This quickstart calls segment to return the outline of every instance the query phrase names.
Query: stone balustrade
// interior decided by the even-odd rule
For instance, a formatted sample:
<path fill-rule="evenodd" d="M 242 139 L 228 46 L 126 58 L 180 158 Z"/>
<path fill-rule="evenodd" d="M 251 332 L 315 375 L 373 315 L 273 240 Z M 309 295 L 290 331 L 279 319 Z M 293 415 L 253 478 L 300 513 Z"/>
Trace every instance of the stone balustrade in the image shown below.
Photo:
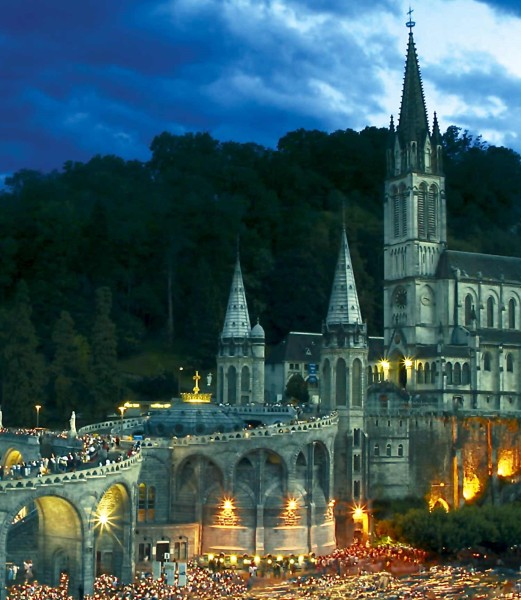
<path fill-rule="evenodd" d="M 278 425 L 272 425 L 250 429 L 245 429 L 240 431 L 197 436 L 193 435 L 180 438 L 172 438 L 169 442 L 174 446 L 181 446 L 202 444 L 206 444 L 210 442 L 227 442 L 235 440 L 251 439 L 305 432 L 332 427 L 336 427 L 338 423 L 338 417 L 336 413 L 313 420 L 300 421 Z M 144 444 L 146 447 L 146 439 Z"/>
<path fill-rule="evenodd" d="M 11 480 L 0 481 L 0 493 L 4 493 L 12 491 L 34 489 L 44 486 L 62 485 L 69 483 L 75 483 L 95 478 L 102 478 L 126 471 L 134 465 L 142 460 L 140 452 L 138 452 L 118 462 L 112 462 L 108 464 L 70 472 L 60 473 L 54 473 L 41 476 L 37 476 Z"/>

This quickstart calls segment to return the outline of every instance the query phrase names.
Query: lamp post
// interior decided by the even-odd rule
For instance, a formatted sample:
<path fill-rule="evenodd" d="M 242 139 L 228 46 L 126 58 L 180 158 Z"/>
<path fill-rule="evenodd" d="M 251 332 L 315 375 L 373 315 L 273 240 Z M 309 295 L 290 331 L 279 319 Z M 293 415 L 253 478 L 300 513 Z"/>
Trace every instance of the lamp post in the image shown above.
<path fill-rule="evenodd" d="M 178 396 L 181 397 L 182 389 L 182 373 L 184 369 L 183 365 L 182 367 L 181 365 L 178 370 L 179 370 L 178 379 Z"/>
<path fill-rule="evenodd" d="M 124 406 L 119 406 L 118 408 L 120 412 L 121 420 L 121 430 L 123 430 L 123 423 L 124 413 L 126 409 L 126 407 Z"/>
<path fill-rule="evenodd" d="M 36 428 L 39 428 L 39 417 L 41 406 L 42 405 L 37 404 L 36 406 L 35 404 L 36 414 Z"/>

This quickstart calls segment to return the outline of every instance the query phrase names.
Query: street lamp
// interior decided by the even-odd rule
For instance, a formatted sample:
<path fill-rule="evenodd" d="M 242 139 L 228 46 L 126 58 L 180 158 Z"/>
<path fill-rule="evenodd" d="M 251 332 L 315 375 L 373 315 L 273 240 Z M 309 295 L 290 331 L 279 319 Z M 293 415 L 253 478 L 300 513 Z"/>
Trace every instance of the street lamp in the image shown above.
<path fill-rule="evenodd" d="M 36 414 L 36 428 L 39 428 L 39 419 L 40 409 L 42 408 L 41 405 L 37 404 L 36 406 L 35 404 Z"/>
<path fill-rule="evenodd" d="M 178 393 L 179 397 L 181 396 L 182 388 L 181 378 L 182 372 L 184 369 L 183 365 L 179 367 L 178 382 Z"/>
<path fill-rule="evenodd" d="M 120 412 L 121 418 L 121 423 L 123 423 L 124 411 L 125 413 L 126 407 L 124 406 L 119 406 L 118 408 Z"/>

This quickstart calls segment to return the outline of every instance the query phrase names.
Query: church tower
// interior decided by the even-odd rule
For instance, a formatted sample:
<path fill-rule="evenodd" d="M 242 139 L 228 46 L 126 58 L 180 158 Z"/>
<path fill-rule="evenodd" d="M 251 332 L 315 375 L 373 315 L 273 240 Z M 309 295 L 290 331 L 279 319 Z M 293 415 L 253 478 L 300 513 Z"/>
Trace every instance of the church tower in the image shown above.
<path fill-rule="evenodd" d="M 400 357 L 405 360 L 418 344 L 435 344 L 437 340 L 439 319 L 436 297 L 436 271 L 440 257 L 446 247 L 446 216 L 445 181 L 443 172 L 441 136 L 436 114 L 430 134 L 419 64 L 412 31 L 415 22 L 408 21 L 409 34 L 400 114 L 397 128 L 391 118 L 385 187 L 384 212 L 384 342 L 388 358 L 396 360 Z M 397 369 L 389 375 L 391 380 L 404 385 L 404 374 Z"/>
<path fill-rule="evenodd" d="M 368 523 L 352 521 L 355 508 L 364 504 L 367 497 L 367 466 L 365 440 L 363 432 L 368 348 L 366 324 L 362 322 L 361 313 L 345 227 L 342 231 L 340 249 L 334 277 L 327 317 L 323 327 L 323 334 L 321 358 L 321 412 L 338 411 L 339 425 L 335 447 L 334 492 L 337 503 L 337 543 L 346 544 L 353 540 L 353 535 L 365 536 Z"/>
<path fill-rule="evenodd" d="M 264 403 L 264 378 L 265 336 L 263 328 L 258 324 L 251 328 L 239 256 L 236 262 L 223 329 L 220 337 L 217 361 L 217 402 L 235 405 L 245 405 L 251 403 Z"/>

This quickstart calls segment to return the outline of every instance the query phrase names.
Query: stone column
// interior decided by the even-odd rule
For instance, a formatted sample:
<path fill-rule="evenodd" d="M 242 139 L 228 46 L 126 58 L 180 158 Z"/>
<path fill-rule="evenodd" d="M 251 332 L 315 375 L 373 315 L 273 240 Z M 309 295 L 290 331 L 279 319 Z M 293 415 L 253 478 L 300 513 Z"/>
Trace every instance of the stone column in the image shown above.
<path fill-rule="evenodd" d="M 77 578 L 78 586 L 81 585 L 85 595 L 92 595 L 94 592 L 95 566 L 95 543 L 93 531 L 89 531 L 84 538 L 81 550 L 81 575 Z M 77 598 L 79 590 L 77 588 L 70 591 Z"/>
<path fill-rule="evenodd" d="M 258 555 L 263 556 L 265 552 L 265 547 L 264 514 L 264 509 L 263 505 L 258 504 L 256 507 L 256 517 L 255 540 L 255 553 Z"/>

